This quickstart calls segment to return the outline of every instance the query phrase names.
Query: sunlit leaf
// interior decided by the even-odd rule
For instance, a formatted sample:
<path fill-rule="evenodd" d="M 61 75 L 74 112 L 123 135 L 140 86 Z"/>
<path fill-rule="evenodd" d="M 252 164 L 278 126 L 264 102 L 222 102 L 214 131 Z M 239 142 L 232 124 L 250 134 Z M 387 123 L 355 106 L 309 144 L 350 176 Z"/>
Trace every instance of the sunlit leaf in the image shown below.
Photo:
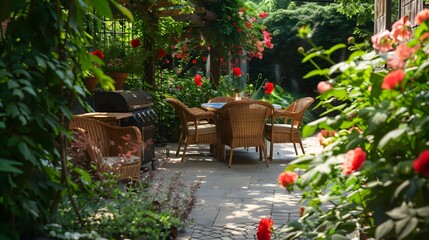
<path fill-rule="evenodd" d="M 376 228 L 375 238 L 377 239 L 381 239 L 386 236 L 393 230 L 395 223 L 393 220 L 389 219 L 388 220 L 381 224 Z"/>
<path fill-rule="evenodd" d="M 395 140 L 401 136 L 403 135 L 406 130 L 405 128 L 401 128 L 399 129 L 395 129 L 387 133 L 380 141 L 378 145 L 378 147 L 382 149 L 386 147 L 390 142 Z"/>

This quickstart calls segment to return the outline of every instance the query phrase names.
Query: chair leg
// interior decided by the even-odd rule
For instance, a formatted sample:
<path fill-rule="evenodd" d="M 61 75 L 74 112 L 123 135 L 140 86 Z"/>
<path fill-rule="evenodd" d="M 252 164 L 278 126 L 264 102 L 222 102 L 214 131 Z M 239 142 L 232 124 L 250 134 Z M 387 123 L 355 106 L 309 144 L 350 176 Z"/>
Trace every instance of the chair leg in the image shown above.
<path fill-rule="evenodd" d="M 266 147 L 262 147 L 262 149 L 264 156 L 265 162 L 267 167 L 269 167 L 267 154 Z"/>
<path fill-rule="evenodd" d="M 231 168 L 233 153 L 233 149 L 232 147 L 230 151 L 229 162 L 228 167 Z"/>
<path fill-rule="evenodd" d="M 296 147 L 296 143 L 294 141 L 293 144 L 296 155 L 298 155 L 298 152 Z"/>
<path fill-rule="evenodd" d="M 261 147 L 256 147 L 256 152 L 260 151 L 259 152 L 259 160 L 262 161 L 262 154 Z"/>
<path fill-rule="evenodd" d="M 183 141 L 183 134 L 184 133 L 180 132 L 179 136 L 178 140 L 179 138 L 178 143 L 178 147 L 176 151 L 176 156 L 180 155 L 179 154 L 181 145 Z"/>
<path fill-rule="evenodd" d="M 303 147 L 303 145 L 301 140 L 300 138 L 299 143 L 300 145 L 303 153 L 305 156 L 305 151 Z"/>
<path fill-rule="evenodd" d="M 188 142 L 186 142 L 184 147 L 182 156 L 181 161 L 182 163 L 184 160 L 184 159 L 187 147 L 188 147 Z"/>
<path fill-rule="evenodd" d="M 269 157 L 270 161 L 273 161 L 273 144 L 274 144 L 271 140 L 270 142 L 270 153 Z"/>

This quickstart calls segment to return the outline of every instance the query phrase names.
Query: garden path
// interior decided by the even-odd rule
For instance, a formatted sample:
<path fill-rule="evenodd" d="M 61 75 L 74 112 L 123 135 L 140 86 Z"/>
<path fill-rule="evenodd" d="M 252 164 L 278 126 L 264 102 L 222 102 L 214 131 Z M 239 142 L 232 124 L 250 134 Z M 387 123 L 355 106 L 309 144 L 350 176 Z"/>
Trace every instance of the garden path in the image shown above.
<path fill-rule="evenodd" d="M 160 166 L 156 173 L 157 177 L 167 178 L 180 173 L 187 183 L 191 184 L 197 180 L 201 183 L 196 193 L 196 202 L 190 214 L 191 224 L 184 230 L 179 233 L 178 240 L 218 239 L 256 239 L 256 231 L 259 221 L 263 217 L 269 217 L 273 219 L 275 228 L 290 221 L 298 218 L 300 210 L 299 202 L 300 198 L 300 192 L 289 193 L 277 184 L 277 178 L 291 160 L 296 158 L 292 144 L 274 144 L 274 159 L 267 168 L 263 162 L 259 161 L 259 153 L 255 153 L 255 148 L 234 150 L 234 156 L 232 168 L 228 168 L 226 161 L 219 161 L 213 158 L 209 151 L 208 145 L 191 145 L 188 149 L 184 162 L 180 162 L 180 158 L 175 156 L 176 144 L 168 144 L 164 147 L 156 147 L 157 158 L 161 160 Z M 322 152 L 322 147 L 314 136 L 303 139 L 304 148 L 308 154 Z M 171 151 L 168 158 L 166 155 L 167 149 Z"/>

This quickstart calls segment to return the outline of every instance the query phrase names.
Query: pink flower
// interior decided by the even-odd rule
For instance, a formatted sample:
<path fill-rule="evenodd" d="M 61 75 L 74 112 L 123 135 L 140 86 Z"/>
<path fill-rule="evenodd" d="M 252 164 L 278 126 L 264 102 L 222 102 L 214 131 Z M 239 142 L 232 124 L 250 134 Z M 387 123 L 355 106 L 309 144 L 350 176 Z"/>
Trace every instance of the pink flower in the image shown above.
<path fill-rule="evenodd" d="M 403 81 L 403 80 L 405 77 L 405 73 L 401 70 L 397 69 L 399 70 L 394 70 L 384 77 L 384 80 L 381 86 L 384 89 L 392 89 L 396 87 L 396 85 Z"/>
<path fill-rule="evenodd" d="M 424 9 L 418 13 L 415 18 L 415 24 L 419 25 L 425 21 L 429 18 L 429 9 Z"/>
<path fill-rule="evenodd" d="M 262 12 L 264 13 L 260 13 L 259 16 L 259 17 L 263 19 L 266 18 L 267 14 L 266 12 Z"/>
<path fill-rule="evenodd" d="M 321 94 L 333 88 L 332 85 L 324 81 L 320 81 L 317 86 L 318 92 Z"/>
<path fill-rule="evenodd" d="M 278 177 L 278 183 L 282 186 L 286 188 L 290 186 L 295 182 L 298 177 L 298 176 L 295 172 L 289 171 L 284 171 L 286 172 L 282 172 Z"/>
<path fill-rule="evenodd" d="M 265 86 L 265 93 L 267 94 L 271 94 L 274 89 L 274 84 L 270 82 L 267 82 Z"/>
<path fill-rule="evenodd" d="M 412 33 L 411 28 L 411 24 L 409 20 L 408 21 L 408 16 L 404 16 L 393 24 L 392 26 L 392 30 L 391 35 L 392 36 L 394 41 L 397 42 L 401 42 L 410 38 Z"/>
<path fill-rule="evenodd" d="M 392 39 L 390 39 L 390 32 L 387 30 L 384 31 L 372 36 L 371 38 L 374 49 L 375 49 L 381 52 L 387 52 L 393 49 L 392 44 Z"/>
<path fill-rule="evenodd" d="M 197 74 L 194 76 L 194 80 L 197 86 L 201 87 L 202 85 L 202 79 L 201 75 Z"/>
<path fill-rule="evenodd" d="M 386 61 L 386 63 L 389 68 L 400 69 L 404 69 L 405 67 L 405 61 L 401 59 L 395 54 L 393 55 L 389 55 Z"/>
<path fill-rule="evenodd" d="M 141 41 L 137 38 L 133 39 L 130 41 L 130 43 L 131 47 L 133 48 L 137 48 L 141 46 Z"/>
<path fill-rule="evenodd" d="M 357 170 L 361 167 L 366 158 L 366 152 L 364 151 L 359 147 L 358 147 L 353 150 L 349 150 L 345 155 L 345 158 L 342 164 L 342 169 L 344 174 L 348 175 Z"/>
<path fill-rule="evenodd" d="M 417 51 L 420 47 L 420 45 L 416 45 L 412 47 L 408 47 L 406 42 L 404 42 L 397 46 L 395 50 L 395 55 L 402 60 L 406 61 L 408 59 L 411 57 L 413 53 Z"/>
<path fill-rule="evenodd" d="M 412 165 L 412 166 L 416 173 L 417 173 L 426 177 L 427 178 L 429 178 L 429 150 L 426 150 L 422 151 L 417 159 L 415 159 Z"/>
<path fill-rule="evenodd" d="M 262 218 L 259 223 L 259 225 L 257 231 L 257 240 L 270 240 L 271 238 L 273 222 L 274 221 L 270 218 Z"/>
<path fill-rule="evenodd" d="M 327 141 L 328 138 L 333 137 L 336 133 L 336 131 L 334 130 L 328 131 L 330 130 L 323 129 L 317 134 L 317 138 L 320 144 L 320 145 L 325 146 L 332 142 L 332 138 L 331 141 Z"/>
<path fill-rule="evenodd" d="M 239 67 L 235 67 L 231 70 L 233 71 L 233 75 L 236 77 L 240 77 L 241 75 L 241 69 Z"/>

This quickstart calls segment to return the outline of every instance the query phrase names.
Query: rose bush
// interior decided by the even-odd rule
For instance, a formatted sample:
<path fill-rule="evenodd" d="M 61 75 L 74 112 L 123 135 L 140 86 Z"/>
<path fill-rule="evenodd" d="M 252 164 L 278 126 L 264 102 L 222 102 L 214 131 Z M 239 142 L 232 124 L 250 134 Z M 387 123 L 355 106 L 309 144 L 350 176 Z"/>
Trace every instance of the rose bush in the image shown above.
<path fill-rule="evenodd" d="M 429 230 L 429 109 L 428 105 L 429 101 L 429 10 L 424 10 L 416 16 L 415 23 L 420 25 L 412 32 L 410 20 L 405 16 L 394 24 L 391 31 L 385 31 L 372 37 L 373 51 L 362 51 L 363 44 L 350 45 L 351 52 L 348 59 L 325 69 L 318 68 L 306 75 L 326 77 L 325 83 L 321 84 L 318 107 L 322 107 L 326 110 L 319 119 L 305 126 L 302 135 L 309 136 L 320 130 L 319 139 L 324 146 L 323 152 L 316 155 L 310 155 L 294 160 L 285 170 L 303 169 L 305 173 L 301 174 L 296 181 L 294 186 L 302 190 L 302 204 L 306 206 L 304 214 L 298 221 L 291 222 L 282 230 L 288 232 L 286 239 L 304 238 L 313 239 L 346 239 L 356 232 L 365 232 L 365 237 L 379 239 L 424 239 Z M 305 55 L 303 62 L 313 62 L 317 58 L 333 62 L 331 56 L 335 51 L 344 49 L 346 44 L 339 44 L 327 50 L 319 48 L 313 44 L 313 49 L 301 52 Z M 309 28 L 301 28 L 298 34 L 311 42 Z"/>

